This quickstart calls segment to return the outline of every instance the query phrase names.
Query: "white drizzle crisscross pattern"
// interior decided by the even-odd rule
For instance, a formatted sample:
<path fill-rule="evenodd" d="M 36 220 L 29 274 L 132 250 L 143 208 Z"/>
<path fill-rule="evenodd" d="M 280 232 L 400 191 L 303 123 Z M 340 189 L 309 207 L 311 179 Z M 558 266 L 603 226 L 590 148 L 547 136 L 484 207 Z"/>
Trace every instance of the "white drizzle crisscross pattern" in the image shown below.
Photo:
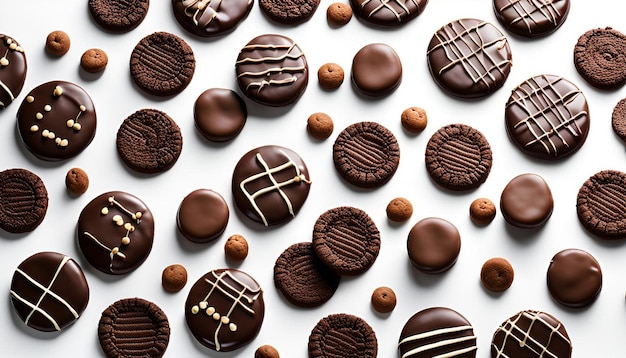
<path fill-rule="evenodd" d="M 531 24 L 540 22 L 545 19 L 549 20 L 552 24 L 557 25 L 559 16 L 561 15 L 554 3 L 556 1 L 550 0 L 508 0 L 508 3 L 499 9 L 500 12 L 511 10 L 518 14 L 518 17 L 511 21 L 511 26 L 519 22 L 523 22 L 530 33 L 532 30 Z"/>
<path fill-rule="evenodd" d="M 403 354 L 400 358 L 407 358 L 431 350 L 444 347 L 448 347 L 450 350 L 441 355 L 433 356 L 435 358 L 454 357 L 469 352 L 477 350 L 477 347 L 475 343 L 476 337 L 473 333 L 473 326 L 458 326 L 454 327 L 443 328 L 409 336 L 401 340 L 398 345 L 400 346 L 404 344 L 428 338 L 439 336 L 446 336 L 451 338 L 444 338 L 437 342 L 420 346 L 410 350 Z M 468 347 L 462 346 L 457 348 L 454 345 L 462 343 L 474 340 L 474 344 Z M 467 335 L 458 337 L 450 337 L 451 334 L 470 331 L 471 335 Z"/>
<path fill-rule="evenodd" d="M 237 61 L 235 65 L 243 65 L 266 62 L 282 62 L 288 59 L 295 60 L 302 58 L 304 54 L 295 43 L 288 45 L 277 45 L 271 44 L 267 45 L 261 44 L 254 44 L 245 46 L 241 51 L 254 51 L 261 50 L 284 51 L 279 56 L 271 57 L 261 57 L 257 58 L 247 57 Z M 273 75 L 284 75 L 297 72 L 304 72 L 306 69 L 306 61 L 301 61 L 302 64 L 298 66 L 284 66 L 280 65 L 273 67 L 269 67 L 257 72 L 247 71 L 238 74 L 238 78 L 243 76 L 258 77 L 269 77 Z M 252 81 L 246 86 L 246 90 L 256 87 L 259 93 L 264 87 L 274 85 L 284 85 L 292 83 L 298 80 L 297 76 L 291 75 L 291 76 L 282 78 L 256 81 Z M 293 53 L 295 49 L 297 52 Z"/>

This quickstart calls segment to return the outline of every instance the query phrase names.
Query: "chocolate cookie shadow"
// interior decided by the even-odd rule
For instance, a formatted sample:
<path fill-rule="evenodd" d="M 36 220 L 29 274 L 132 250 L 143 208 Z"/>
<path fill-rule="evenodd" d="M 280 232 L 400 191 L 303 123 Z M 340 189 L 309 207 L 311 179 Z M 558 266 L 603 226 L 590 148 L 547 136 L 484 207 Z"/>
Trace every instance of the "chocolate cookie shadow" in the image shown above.
<path fill-rule="evenodd" d="M 622 238 L 618 239 L 604 239 L 589 232 L 585 228 L 578 220 L 578 225 L 580 229 L 580 232 L 584 234 L 594 242 L 599 245 L 606 248 L 616 248 L 624 246 L 626 243 L 626 235 Z"/>
<path fill-rule="evenodd" d="M 293 103 L 283 106 L 276 107 L 268 106 L 258 103 L 250 99 L 244 94 L 240 91 L 236 83 L 232 86 L 237 89 L 236 93 L 243 99 L 247 109 L 248 113 L 248 118 L 253 115 L 255 118 L 268 119 L 276 119 L 281 117 L 285 115 L 292 110 L 292 109 L 299 100 L 299 98 L 294 101 Z"/>
<path fill-rule="evenodd" d="M 16 240 L 14 241 L 20 240 L 28 236 L 32 233 L 31 232 L 21 233 L 11 233 L 4 230 L 0 229 L 0 238 L 8 240 Z"/>
<path fill-rule="evenodd" d="M 512 238 L 514 242 L 520 245 L 527 246 L 531 245 L 539 239 L 540 235 L 547 223 L 535 228 L 520 228 L 510 224 L 503 219 L 503 224 L 508 237 Z"/>
<path fill-rule="evenodd" d="M 80 79 L 86 82 L 92 82 L 97 80 L 102 77 L 103 73 L 104 74 L 105 70 L 100 71 L 94 73 L 85 71 L 80 65 L 77 69 Z"/>
<path fill-rule="evenodd" d="M 405 266 L 410 277 L 418 286 L 426 288 L 431 288 L 435 287 L 440 284 L 447 275 L 448 272 L 452 270 L 454 266 L 447 270 L 443 272 L 434 274 L 428 274 L 420 271 L 412 264 L 407 255 Z"/>
<path fill-rule="evenodd" d="M 391 89 L 382 93 L 378 95 L 369 95 L 365 93 L 356 85 L 352 79 L 352 74 L 350 73 L 347 79 L 350 83 L 351 88 L 356 97 L 363 103 L 370 103 L 374 104 L 392 95 L 401 85 L 401 81 Z"/>
<path fill-rule="evenodd" d="M 24 333 L 37 339 L 44 340 L 49 340 L 54 339 L 61 335 L 65 330 L 71 329 L 74 324 L 67 327 L 60 331 L 50 332 L 45 332 L 37 330 L 26 325 L 18 316 L 14 308 L 12 303 L 12 299 L 8 299 L 10 300 L 6 300 L 8 306 L 6 311 L 10 311 L 11 320 L 14 325 L 18 329 Z"/>
<path fill-rule="evenodd" d="M 209 242 L 205 243 L 196 243 L 189 240 L 180 232 L 177 227 L 173 227 L 174 235 L 176 238 L 180 248 L 187 254 L 200 254 L 211 248 L 216 245 L 216 242 L 220 241 L 223 234 L 219 237 Z"/>
<path fill-rule="evenodd" d="M 508 290 L 501 291 L 499 292 L 488 290 L 481 282 L 479 278 L 476 283 L 480 286 L 484 293 L 492 299 L 498 299 L 503 296 L 506 292 Z"/>
<path fill-rule="evenodd" d="M 226 141 L 216 142 L 217 141 L 212 141 L 208 139 L 194 126 L 194 130 L 193 131 L 195 136 L 198 140 L 199 141 L 208 147 L 219 150 L 225 148 L 231 144 L 235 139 L 236 137 L 233 138 Z"/>
<path fill-rule="evenodd" d="M 191 342 L 194 348 L 205 357 L 217 357 L 224 358 L 243 357 L 243 349 L 238 349 L 233 351 L 227 352 L 219 352 L 211 349 L 203 345 L 199 342 L 195 338 L 188 325 L 183 314 L 180 323 L 179 321 L 178 326 L 184 326 L 187 333 L 188 338 Z M 253 341 L 249 344 L 253 344 L 254 340 Z"/>

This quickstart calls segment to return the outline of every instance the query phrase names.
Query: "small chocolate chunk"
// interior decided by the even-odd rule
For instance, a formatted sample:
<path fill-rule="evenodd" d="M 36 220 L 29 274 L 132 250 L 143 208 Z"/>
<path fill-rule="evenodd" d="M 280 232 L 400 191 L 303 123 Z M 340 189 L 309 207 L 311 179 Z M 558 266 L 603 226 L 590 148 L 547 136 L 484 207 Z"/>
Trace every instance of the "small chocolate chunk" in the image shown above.
<path fill-rule="evenodd" d="M 174 293 L 180 291 L 185 285 L 187 281 L 187 271 L 183 265 L 177 264 L 167 266 L 162 273 L 162 286 L 166 291 Z"/>
<path fill-rule="evenodd" d="M 326 139 L 331 135 L 334 128 L 334 124 L 332 118 L 328 115 L 324 113 L 319 112 L 313 114 L 308 117 L 307 122 L 307 132 L 314 138 L 318 140 L 322 140 Z"/>
<path fill-rule="evenodd" d="M 86 172 L 80 168 L 72 168 L 66 173 L 65 183 L 68 191 L 73 194 L 80 195 L 86 192 L 89 186 L 89 178 Z"/>
<path fill-rule="evenodd" d="M 382 313 L 389 313 L 394 310 L 397 302 L 396 294 L 391 288 L 387 287 L 377 287 L 373 292 L 371 298 L 371 302 L 372 306 L 377 312 Z"/>
<path fill-rule="evenodd" d="M 236 234 L 230 236 L 227 240 L 224 247 L 225 253 L 226 258 L 231 261 L 236 262 L 240 262 L 244 260 L 248 256 L 249 246 L 247 240 L 241 235 Z"/>
<path fill-rule="evenodd" d="M 505 258 L 491 258 L 484 263 L 481 269 L 480 278 L 484 287 L 490 291 L 497 292 L 505 291 L 507 289 L 511 286 L 514 278 L 514 270 L 510 263 Z"/>
<path fill-rule="evenodd" d="M 69 51 L 71 44 L 71 40 L 68 34 L 63 31 L 57 30 L 49 33 L 46 39 L 45 47 L 48 52 L 53 55 L 59 57 L 65 55 Z"/>

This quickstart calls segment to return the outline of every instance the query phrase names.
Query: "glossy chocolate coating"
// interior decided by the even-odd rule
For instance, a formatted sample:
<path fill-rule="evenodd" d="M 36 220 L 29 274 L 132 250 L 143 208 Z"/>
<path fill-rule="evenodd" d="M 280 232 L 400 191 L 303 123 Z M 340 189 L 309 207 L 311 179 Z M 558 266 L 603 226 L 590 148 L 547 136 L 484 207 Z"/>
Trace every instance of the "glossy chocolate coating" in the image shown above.
<path fill-rule="evenodd" d="M 188 295 L 185 305 L 185 318 L 190 331 L 201 344 L 216 351 L 226 352 L 235 350 L 247 344 L 255 338 L 262 326 L 265 310 L 263 298 L 263 291 L 255 280 L 245 272 L 234 269 L 217 269 L 209 272 L 202 276 L 192 287 Z"/>
<path fill-rule="evenodd" d="M 91 142 L 95 136 L 97 120 L 94 105 L 90 97 L 84 89 L 73 83 L 62 81 L 51 81 L 38 86 L 29 93 L 21 104 L 17 114 L 17 124 L 20 135 L 28 150 L 40 159 L 50 161 L 57 161 L 71 158 L 81 153 Z M 56 89 L 60 87 L 61 93 Z"/>
<path fill-rule="evenodd" d="M 133 271 L 143 263 L 148 256 L 152 248 L 154 233 L 154 223 L 152 214 L 148 207 L 138 198 L 125 192 L 115 191 L 102 194 L 91 201 L 82 211 L 79 217 L 77 227 L 77 237 L 79 246 L 84 256 L 91 265 L 103 272 L 109 274 L 123 274 Z M 129 237 L 130 241 L 126 243 L 125 239 Z"/>
<path fill-rule="evenodd" d="M 207 140 L 217 142 L 223 142 L 232 139 L 238 135 L 245 125 L 247 118 L 247 108 L 242 98 L 235 92 L 229 89 L 213 88 L 205 91 L 198 97 L 194 105 L 194 118 L 196 127 Z"/>
<path fill-rule="evenodd" d="M 534 228 L 543 225 L 551 216 L 554 204 L 550 188 L 543 178 L 536 174 L 529 174 L 522 174 L 512 179 L 503 190 L 500 201 L 500 208 L 504 218 L 509 224 L 521 228 Z"/>
<path fill-rule="evenodd" d="M 402 358 L 458 357 L 463 358 L 471 358 L 476 356 L 477 344 L 473 328 L 468 320 L 459 313 L 449 308 L 441 307 L 431 307 L 416 313 L 407 321 L 401 332 L 398 347 Z"/>
<path fill-rule="evenodd" d="M 11 302 L 20 319 L 29 326 L 40 331 L 49 332 L 59 331 L 65 328 L 78 319 L 88 304 L 89 296 L 89 288 L 82 270 L 74 260 L 62 254 L 54 252 L 40 252 L 29 257 L 20 264 L 13 275 L 10 291 Z"/>
<path fill-rule="evenodd" d="M 559 303 L 568 307 L 577 308 L 588 306 L 594 302 L 600 293 L 602 286 L 602 272 L 599 264 L 591 254 L 579 249 L 566 249 L 556 254 L 551 261 L 547 271 L 547 285 L 552 298 Z"/>
<path fill-rule="evenodd" d="M 493 0 L 493 6 L 496 17 L 500 23 L 508 31 L 517 35 L 529 38 L 536 38 L 550 34 L 558 29 L 566 21 L 570 6 L 570 0 L 543 0 L 539 1 L 531 0 Z"/>
<path fill-rule="evenodd" d="M 563 158 L 577 151 L 586 140 L 590 124 L 589 110 L 586 99 L 580 90 L 571 82 L 561 77 L 552 75 L 540 75 L 528 79 L 513 90 L 505 108 L 505 121 L 507 133 L 512 142 L 524 153 L 533 157 L 546 160 L 555 160 Z"/>
<path fill-rule="evenodd" d="M 200 36 L 207 37 L 223 35 L 233 31 L 241 22 L 245 20 L 253 6 L 253 0 L 172 0 L 173 12 L 178 23 L 186 30 L 193 34 Z"/>
<path fill-rule="evenodd" d="M 423 219 L 414 225 L 409 233 L 407 241 L 407 248 L 409 257 L 413 265 L 419 270 L 425 273 L 432 274 L 440 273 L 448 270 L 453 266 L 457 259 L 461 246 L 461 242 L 460 235 L 456 227 L 452 223 L 440 218 L 431 217 Z"/>
<path fill-rule="evenodd" d="M 369 96 L 382 96 L 387 95 L 394 91 L 400 85 L 402 78 L 402 65 L 399 57 L 395 51 L 388 45 L 381 43 L 373 43 L 365 46 L 359 50 L 353 59 L 352 66 L 352 80 L 357 89 Z"/>
<path fill-rule="evenodd" d="M 366 22 L 374 25 L 383 26 L 402 26 L 422 13 L 428 3 L 428 0 L 398 0 L 394 1 L 380 0 L 350 0 L 351 5 L 357 17 Z"/>
<path fill-rule="evenodd" d="M 217 239 L 224 231 L 228 223 L 229 217 L 229 209 L 227 204 L 221 195 L 214 191 L 206 189 L 199 189 L 193 191 L 184 198 L 179 207 L 177 214 L 177 225 L 180 231 L 185 237 L 191 241 L 199 243 L 206 243 Z"/>
<path fill-rule="evenodd" d="M 250 151 L 241 158 L 234 169 L 232 180 L 232 190 L 236 206 L 244 215 L 253 221 L 269 226 L 285 223 L 295 217 L 307 198 L 311 184 L 307 167 L 298 154 L 291 150 L 280 146 L 263 146 Z"/>
<path fill-rule="evenodd" d="M 0 110 L 9 105 L 18 96 L 22 89 L 25 81 L 27 70 L 27 62 L 24 50 L 15 39 L 0 33 Z"/>
<path fill-rule="evenodd" d="M 488 22 L 476 19 L 459 19 L 444 26 L 434 34 L 429 44 L 427 54 L 428 64 L 432 77 L 439 86 L 449 94 L 462 98 L 475 98 L 485 96 L 494 92 L 502 86 L 508 77 L 512 63 L 512 56 L 507 38 L 494 26 Z"/>
<path fill-rule="evenodd" d="M 307 61 L 304 53 L 294 41 L 286 36 L 275 34 L 265 34 L 252 39 L 240 52 L 235 65 L 238 86 L 247 97 L 261 104 L 278 107 L 285 106 L 294 102 L 303 94 L 307 86 L 309 73 Z"/>

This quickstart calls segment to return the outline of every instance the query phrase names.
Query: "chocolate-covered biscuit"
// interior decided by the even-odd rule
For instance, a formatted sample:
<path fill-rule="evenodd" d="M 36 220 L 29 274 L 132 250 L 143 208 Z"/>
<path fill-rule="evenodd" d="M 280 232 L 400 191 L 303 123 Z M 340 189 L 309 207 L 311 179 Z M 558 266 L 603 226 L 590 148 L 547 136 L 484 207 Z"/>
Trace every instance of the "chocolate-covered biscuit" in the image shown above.
<path fill-rule="evenodd" d="M 288 25 L 296 25 L 308 21 L 313 16 L 319 5 L 320 0 L 259 0 L 259 6 L 265 15 L 272 20 L 278 23 Z"/>
<path fill-rule="evenodd" d="M 589 232 L 600 238 L 609 240 L 626 238 L 626 173 L 615 170 L 604 170 L 595 174 L 585 181 L 579 190 L 577 197 L 576 206 L 578 218 L 583 227 Z"/>
<path fill-rule="evenodd" d="M 204 37 L 220 36 L 231 32 L 235 30 L 239 24 L 245 20 L 253 7 L 253 0 L 229 0 L 225 1 L 209 0 L 172 0 L 172 6 L 174 15 L 179 24 L 186 30 L 193 34 Z"/>
<path fill-rule="evenodd" d="M 445 219 L 433 217 L 422 219 L 413 226 L 408 235 L 407 242 L 407 250 L 409 258 L 413 266 L 422 272 L 429 274 L 437 274 L 448 270 L 456 263 L 461 247 L 461 239 L 457 227 Z"/>
<path fill-rule="evenodd" d="M 27 62 L 24 50 L 16 40 L 4 34 L 0 34 L 0 60 L 0 110 L 8 106 L 20 93 L 23 87 L 25 81 L 27 70 Z"/>
<path fill-rule="evenodd" d="M 308 347 L 308 358 L 345 357 L 377 358 L 378 344 L 375 332 L 367 322 L 361 318 L 350 314 L 341 313 L 339 314 L 331 314 L 321 319 L 312 330 L 309 336 Z"/>
<path fill-rule="evenodd" d="M 544 0 L 540 1 L 528 0 L 493 0 L 493 7 L 496 17 L 500 23 L 507 31 L 520 36 L 528 38 L 536 38 L 550 34 L 557 30 L 566 20 L 570 9 L 570 0 Z"/>
<path fill-rule="evenodd" d="M 224 142 L 234 138 L 242 131 L 247 119 L 247 108 L 245 103 L 241 97 L 235 92 L 229 89 L 217 88 L 213 88 L 202 92 L 195 102 L 194 107 L 194 119 L 195 125 L 198 130 L 207 140 L 215 142 Z"/>
<path fill-rule="evenodd" d="M 551 191 L 545 180 L 540 176 L 536 174 L 526 173 L 517 176 L 510 181 L 503 190 L 500 199 L 500 209 L 505 220 L 510 224 L 517 227 L 526 229 L 538 227 L 546 223 L 552 214 L 554 203 Z"/>
<path fill-rule="evenodd" d="M 355 55 L 353 59 L 351 71 L 351 78 L 355 88 L 366 95 L 374 97 L 379 97 L 387 95 L 394 91 L 400 85 L 402 78 L 402 64 L 399 57 L 393 48 L 386 44 L 380 43 L 374 43 L 362 47 Z"/>
<path fill-rule="evenodd" d="M 614 90 L 626 85 L 626 35 L 612 28 L 608 27 L 589 30 L 579 37 L 574 49 L 574 61 L 575 67 L 578 72 L 588 83 L 597 88 L 608 90 Z"/>
<path fill-rule="evenodd" d="M 349 0 L 356 16 L 365 22 L 374 25 L 390 27 L 403 25 L 415 18 L 423 12 L 429 0 L 399 0 L 395 1 L 379 0 Z"/>
<path fill-rule="evenodd" d="M 189 240 L 198 243 L 207 243 L 216 240 L 225 230 L 229 220 L 229 210 L 228 205 L 222 196 L 218 193 L 212 190 L 206 189 L 197 189 L 188 194 L 181 202 L 177 212 L 177 226 L 181 233 Z"/>
<path fill-rule="evenodd" d="M 15 168 L 5 170 L 0 172 L 0 228 L 11 233 L 20 233 L 31 232 L 39 226 L 43 220 L 46 214 L 48 206 L 48 193 L 44 183 L 40 177 L 34 173 L 26 169 Z"/>
<path fill-rule="evenodd" d="M 128 32 L 134 29 L 143 21 L 147 14 L 149 7 L 150 0 L 135 0 L 129 1 L 107 0 L 89 0 L 88 3 L 89 12 L 96 23 L 104 30 L 115 33 L 123 33 Z"/>
<path fill-rule="evenodd" d="M 553 299 L 564 306 L 575 308 L 579 308 L 587 306 L 593 303 L 600 293 L 602 286 L 602 271 L 600 265 L 592 255 L 585 251 L 578 249 L 567 249 L 559 252 L 551 259 L 547 272 L 547 287 Z"/>

